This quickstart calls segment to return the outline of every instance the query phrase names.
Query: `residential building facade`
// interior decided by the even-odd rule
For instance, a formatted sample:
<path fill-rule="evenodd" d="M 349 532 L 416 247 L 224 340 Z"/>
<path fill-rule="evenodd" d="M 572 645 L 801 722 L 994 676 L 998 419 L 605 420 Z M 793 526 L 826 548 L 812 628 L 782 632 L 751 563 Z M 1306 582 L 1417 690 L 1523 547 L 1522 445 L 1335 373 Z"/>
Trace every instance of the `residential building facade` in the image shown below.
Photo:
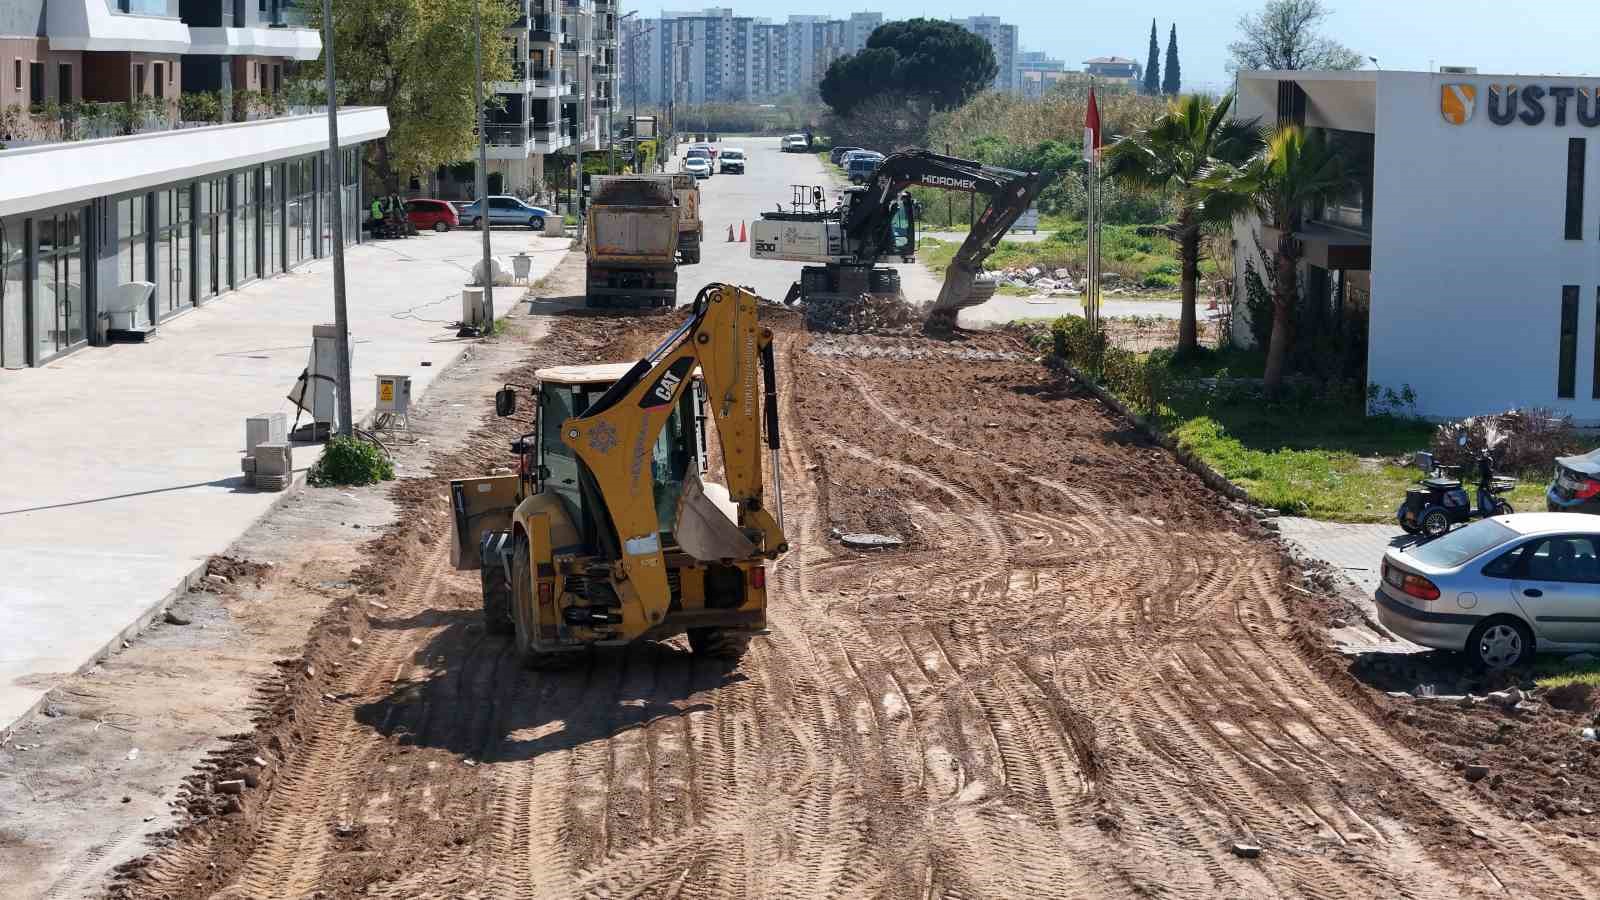
<path fill-rule="evenodd" d="M 361 144 L 388 134 L 387 111 L 368 107 L 340 110 L 342 152 L 336 160 L 328 152 L 326 111 L 291 107 L 280 95 L 296 66 L 319 58 L 321 42 L 288 0 L 8 0 L 0 6 L 0 233 L 0 368 L 32 367 L 105 339 L 107 331 L 141 332 L 255 279 L 273 276 L 331 251 L 333 237 L 332 197 L 341 197 L 345 241 L 361 236 Z"/>
<path fill-rule="evenodd" d="M 1321 341 L 1343 328 L 1364 329 L 1368 388 L 1414 391 L 1417 413 L 1441 419 L 1524 407 L 1550 408 L 1586 424 L 1600 423 L 1600 130 L 1595 77 L 1371 70 L 1352 72 L 1240 72 L 1237 117 L 1267 124 L 1292 124 L 1323 132 L 1345 163 L 1352 182 L 1343 196 L 1308 209 L 1296 237 L 1305 248 L 1300 275 L 1304 319 L 1295 341 Z M 1236 226 L 1236 298 L 1246 298 L 1246 264 L 1262 273 L 1259 247 L 1273 248 L 1279 238 L 1275 226 L 1251 220 Z M 1236 302 L 1236 340 L 1252 334 L 1245 302 Z"/>
<path fill-rule="evenodd" d="M 739 15 L 727 7 L 690 12 L 663 11 L 657 20 L 630 20 L 624 38 L 627 47 L 624 62 L 635 68 L 619 85 L 624 92 L 637 91 L 640 103 L 664 106 L 773 99 L 815 90 L 831 62 L 864 48 L 869 35 L 883 22 L 881 14 L 861 11 L 845 19 L 793 14 L 784 22 Z"/>
<path fill-rule="evenodd" d="M 1019 55 L 1018 70 L 1019 91 L 1026 97 L 1036 98 L 1041 97 L 1049 91 L 1055 83 L 1068 79 L 1065 61 L 1051 57 L 1045 51 L 1021 51 Z"/>
<path fill-rule="evenodd" d="M 618 0 L 509 0 L 520 13 L 505 36 L 505 51 L 511 55 L 512 81 L 490 83 L 499 100 L 486 121 L 488 171 L 504 192 L 533 194 L 545 185 L 545 157 L 604 147 L 618 97 L 616 87 L 620 72 Z"/>
<path fill-rule="evenodd" d="M 994 89 L 1006 92 L 1021 93 L 1020 60 L 1017 26 L 1002 22 L 997 16 L 977 16 L 951 20 L 986 40 L 993 50 L 998 71 L 992 84 Z"/>
<path fill-rule="evenodd" d="M 1143 80 L 1143 66 L 1135 60 L 1116 56 L 1090 58 L 1084 61 L 1084 72 L 1101 82 L 1137 87 Z"/>

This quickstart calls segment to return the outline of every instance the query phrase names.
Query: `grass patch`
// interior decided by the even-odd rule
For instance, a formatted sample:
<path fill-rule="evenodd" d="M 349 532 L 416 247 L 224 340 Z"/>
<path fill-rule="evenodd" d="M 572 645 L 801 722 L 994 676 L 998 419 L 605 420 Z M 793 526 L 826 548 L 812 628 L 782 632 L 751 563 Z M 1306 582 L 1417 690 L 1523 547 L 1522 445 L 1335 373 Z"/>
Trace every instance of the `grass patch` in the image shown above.
<path fill-rule="evenodd" d="M 1537 657 L 1534 666 L 1534 680 L 1540 688 L 1554 688 L 1574 684 L 1586 684 L 1600 688 L 1600 661 L 1581 664 L 1572 664 L 1560 659 L 1545 656 Z"/>
<path fill-rule="evenodd" d="M 1136 226 L 1107 225 L 1102 229 L 1101 256 L 1103 271 L 1121 276 L 1125 285 L 1173 290 L 1179 284 L 1180 268 L 1173 242 L 1164 238 L 1139 236 Z M 989 270 L 1039 268 L 1043 270 L 1066 268 L 1080 274 L 1084 271 L 1087 248 L 1085 228 L 1083 222 L 1065 222 L 1047 237 L 1038 241 L 1002 241 L 984 263 Z M 918 244 L 919 257 L 926 266 L 937 274 L 943 273 L 960 244 L 956 242 L 923 237 Z M 1051 231 L 1042 224 L 1041 231 Z"/>

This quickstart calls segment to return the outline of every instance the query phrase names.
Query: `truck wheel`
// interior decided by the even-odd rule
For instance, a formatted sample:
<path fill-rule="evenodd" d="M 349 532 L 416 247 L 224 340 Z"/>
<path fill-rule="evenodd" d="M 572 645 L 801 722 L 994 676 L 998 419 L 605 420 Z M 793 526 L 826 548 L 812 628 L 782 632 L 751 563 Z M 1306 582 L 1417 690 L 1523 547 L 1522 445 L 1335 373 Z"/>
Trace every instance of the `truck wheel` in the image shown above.
<path fill-rule="evenodd" d="M 513 634 L 514 628 L 511 612 L 511 586 L 506 580 L 504 566 L 485 563 L 480 568 L 482 587 L 483 609 L 485 628 L 491 634 Z"/>

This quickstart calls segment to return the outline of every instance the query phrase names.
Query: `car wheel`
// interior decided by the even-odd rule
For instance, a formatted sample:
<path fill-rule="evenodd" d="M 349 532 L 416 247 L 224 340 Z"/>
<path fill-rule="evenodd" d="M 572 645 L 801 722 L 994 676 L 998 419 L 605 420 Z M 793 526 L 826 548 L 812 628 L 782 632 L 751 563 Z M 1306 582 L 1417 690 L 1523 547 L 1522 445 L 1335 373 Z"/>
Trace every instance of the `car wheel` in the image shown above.
<path fill-rule="evenodd" d="M 1469 636 L 1465 649 L 1470 662 L 1477 668 L 1497 670 L 1515 667 L 1531 659 L 1534 649 L 1533 637 L 1529 628 L 1518 619 L 1502 616 L 1489 619 L 1478 625 Z"/>
<path fill-rule="evenodd" d="M 1448 514 L 1442 509 L 1435 507 L 1424 511 L 1419 521 L 1419 531 L 1425 538 L 1430 540 L 1442 536 L 1450 530 L 1450 522 Z"/>
<path fill-rule="evenodd" d="M 442 220 L 434 222 L 433 230 L 439 233 L 444 233 L 450 231 L 450 225 L 446 222 Z"/>
<path fill-rule="evenodd" d="M 530 228 L 541 232 L 544 228 L 544 219 L 537 217 L 530 217 L 528 224 Z"/>
<path fill-rule="evenodd" d="M 481 225 L 482 220 L 481 217 L 470 220 L 468 227 L 472 229 L 478 229 Z"/>

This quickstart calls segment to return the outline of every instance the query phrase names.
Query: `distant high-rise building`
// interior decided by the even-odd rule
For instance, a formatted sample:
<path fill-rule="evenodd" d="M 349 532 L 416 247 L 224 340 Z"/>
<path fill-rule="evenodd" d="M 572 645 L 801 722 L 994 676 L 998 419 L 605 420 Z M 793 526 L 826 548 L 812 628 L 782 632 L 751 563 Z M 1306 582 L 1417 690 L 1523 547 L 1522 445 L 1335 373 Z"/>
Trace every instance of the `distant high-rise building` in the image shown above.
<path fill-rule="evenodd" d="M 832 19 L 824 16 L 794 15 L 783 22 L 737 15 L 729 8 L 710 8 L 695 12 L 663 11 L 657 20 L 630 20 L 626 23 L 624 63 L 636 65 L 636 71 L 623 77 L 620 87 L 625 93 L 636 88 L 641 102 L 686 104 L 775 98 L 814 89 L 828 67 L 837 58 L 863 49 L 871 32 L 883 23 L 881 14 L 868 12 L 854 13 L 847 19 Z"/>
<path fill-rule="evenodd" d="M 1018 30 L 1016 26 L 1002 22 L 997 16 L 977 16 L 963 19 L 958 18 L 951 21 L 985 39 L 993 49 L 998 71 L 993 83 L 995 89 L 1008 92 L 1020 92 L 1020 80 Z"/>

